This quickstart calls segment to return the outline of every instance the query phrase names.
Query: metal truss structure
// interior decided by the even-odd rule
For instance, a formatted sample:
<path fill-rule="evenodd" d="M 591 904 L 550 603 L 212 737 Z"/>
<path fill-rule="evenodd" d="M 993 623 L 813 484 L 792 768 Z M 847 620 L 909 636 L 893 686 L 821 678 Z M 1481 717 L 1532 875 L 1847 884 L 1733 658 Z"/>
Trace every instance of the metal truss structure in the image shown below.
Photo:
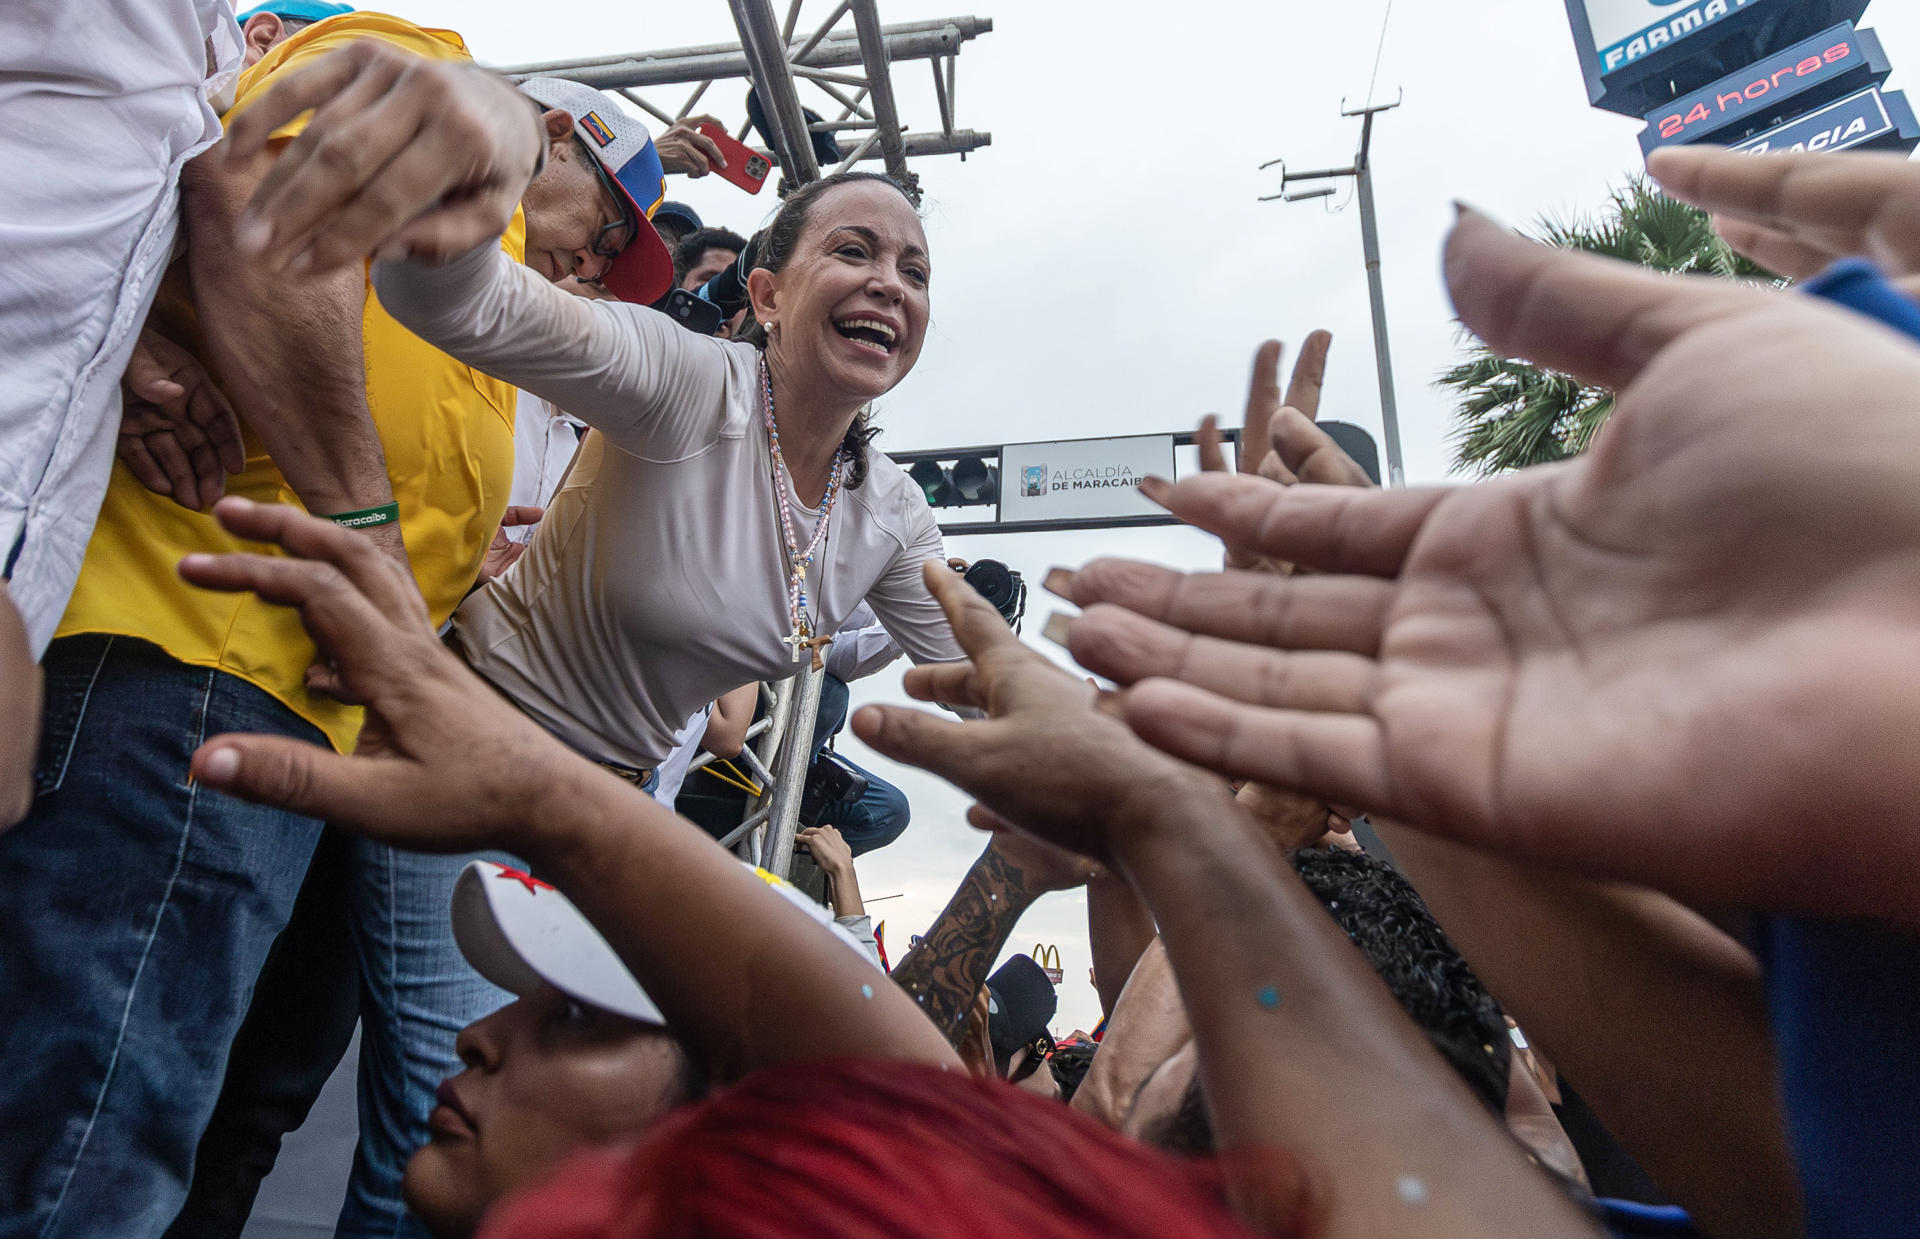
<path fill-rule="evenodd" d="M 917 196 L 917 179 L 907 166 L 909 158 L 940 154 L 965 154 L 991 143 L 991 134 L 957 126 L 955 108 L 957 58 L 965 43 L 993 30 L 991 19 L 968 16 L 881 26 L 874 0 L 840 0 L 810 35 L 798 36 L 803 0 L 791 0 L 783 22 L 776 18 L 771 0 L 728 0 L 741 42 L 502 67 L 512 77 L 556 76 L 615 91 L 667 126 L 690 116 L 714 83 L 745 78 L 756 87 L 766 119 L 773 160 L 783 169 L 785 188 L 806 183 L 829 171 L 846 171 L 862 160 L 882 158 L 888 173 Z M 892 65 L 918 59 L 930 63 L 939 128 L 903 131 L 893 85 Z M 837 168 L 822 170 L 811 139 L 816 134 L 859 135 Z M 641 95 L 639 90 L 677 85 L 694 88 L 677 109 L 662 108 Z M 822 120 L 809 122 L 800 97 L 801 82 L 820 92 Z M 742 119 L 735 136 L 745 141 L 752 125 Z M 850 15 L 851 29 L 835 29 Z"/>

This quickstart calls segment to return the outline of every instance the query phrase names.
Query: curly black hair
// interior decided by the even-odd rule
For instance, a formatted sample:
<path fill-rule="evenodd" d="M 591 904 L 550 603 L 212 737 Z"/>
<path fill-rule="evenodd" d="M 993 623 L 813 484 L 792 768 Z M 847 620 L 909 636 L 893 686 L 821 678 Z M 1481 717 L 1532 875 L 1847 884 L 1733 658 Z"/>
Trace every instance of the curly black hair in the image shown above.
<path fill-rule="evenodd" d="M 1411 884 L 1387 862 L 1363 851 L 1304 848 L 1288 856 L 1295 870 L 1381 977 L 1396 1000 L 1493 1114 L 1504 1115 L 1512 1050 L 1502 1010 L 1449 941 Z M 1213 1152 L 1215 1135 L 1197 1074 L 1177 1109 L 1144 1133 L 1147 1142 L 1173 1152 L 1198 1155 Z"/>

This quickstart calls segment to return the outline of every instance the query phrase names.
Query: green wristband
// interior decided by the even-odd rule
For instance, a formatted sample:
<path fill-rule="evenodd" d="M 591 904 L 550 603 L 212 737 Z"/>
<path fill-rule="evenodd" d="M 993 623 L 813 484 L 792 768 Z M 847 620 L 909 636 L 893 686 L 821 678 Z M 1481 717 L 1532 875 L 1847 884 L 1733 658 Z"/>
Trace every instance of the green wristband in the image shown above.
<path fill-rule="evenodd" d="M 362 529 L 398 523 L 401 518 L 397 501 L 378 507 L 332 515 L 324 518 L 347 528 Z"/>

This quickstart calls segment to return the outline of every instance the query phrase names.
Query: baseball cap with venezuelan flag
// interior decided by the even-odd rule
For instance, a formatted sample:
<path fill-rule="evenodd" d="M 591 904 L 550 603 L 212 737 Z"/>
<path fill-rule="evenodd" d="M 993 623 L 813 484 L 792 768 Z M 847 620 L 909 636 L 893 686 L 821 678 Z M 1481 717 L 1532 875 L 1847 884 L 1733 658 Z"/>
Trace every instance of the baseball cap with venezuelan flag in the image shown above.
<path fill-rule="evenodd" d="M 601 278 L 601 285 L 625 302 L 646 305 L 657 300 L 672 288 L 674 269 L 672 255 L 649 223 L 665 197 L 664 172 L 647 128 L 617 106 L 599 90 L 567 79 L 530 78 L 518 83 L 520 90 L 547 108 L 564 110 L 573 117 L 574 132 L 608 172 L 610 181 L 631 211 L 638 230 Z"/>

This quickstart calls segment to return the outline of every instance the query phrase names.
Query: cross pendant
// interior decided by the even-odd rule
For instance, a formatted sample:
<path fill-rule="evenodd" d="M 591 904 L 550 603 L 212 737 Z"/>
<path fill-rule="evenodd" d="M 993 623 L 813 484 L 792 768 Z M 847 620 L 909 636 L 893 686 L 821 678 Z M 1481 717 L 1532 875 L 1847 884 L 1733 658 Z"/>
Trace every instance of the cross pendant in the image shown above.
<path fill-rule="evenodd" d="M 795 630 L 781 640 L 790 647 L 792 661 L 796 663 L 803 661 L 808 639 L 801 631 Z"/>

